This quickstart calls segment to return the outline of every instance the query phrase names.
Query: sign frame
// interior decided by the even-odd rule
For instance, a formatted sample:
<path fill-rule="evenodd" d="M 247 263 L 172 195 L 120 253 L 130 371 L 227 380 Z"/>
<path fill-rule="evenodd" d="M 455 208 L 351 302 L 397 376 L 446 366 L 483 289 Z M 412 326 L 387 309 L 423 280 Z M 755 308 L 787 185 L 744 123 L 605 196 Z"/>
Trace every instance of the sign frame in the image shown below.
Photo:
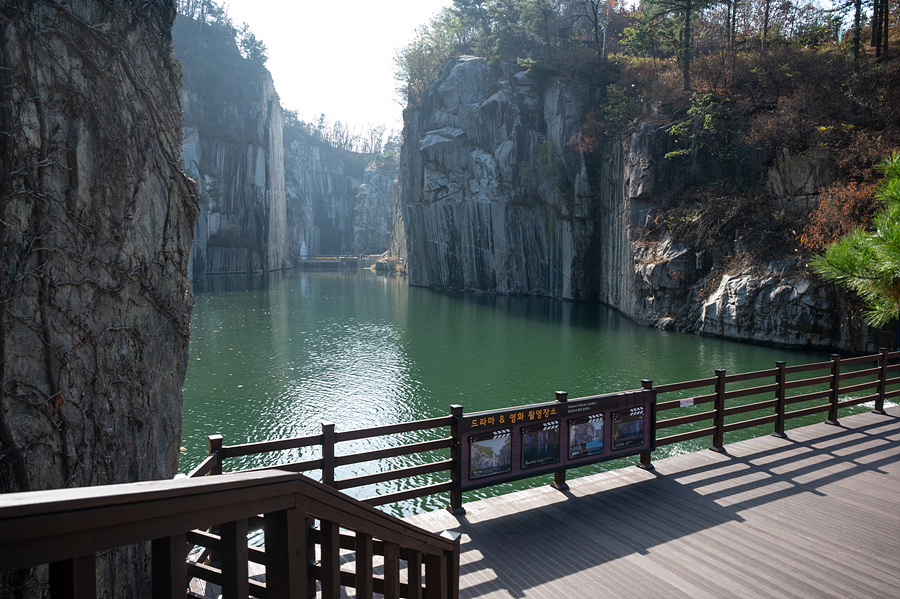
<path fill-rule="evenodd" d="M 461 491 L 472 490 L 634 455 L 654 450 L 656 442 L 656 390 L 651 388 L 644 389 L 465 414 L 459 417 L 455 428 L 460 457 L 456 472 Z M 572 445 L 578 448 L 572 456 Z M 497 471 L 485 474 L 489 470 Z"/>

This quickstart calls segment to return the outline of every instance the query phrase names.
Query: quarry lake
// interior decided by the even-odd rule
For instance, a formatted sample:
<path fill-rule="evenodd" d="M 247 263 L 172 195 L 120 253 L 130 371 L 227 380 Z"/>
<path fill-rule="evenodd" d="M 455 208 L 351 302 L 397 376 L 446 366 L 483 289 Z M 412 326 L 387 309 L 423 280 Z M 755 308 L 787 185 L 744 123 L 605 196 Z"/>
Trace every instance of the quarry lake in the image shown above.
<path fill-rule="evenodd" d="M 692 336 L 640 326 L 599 305 L 539 298 L 446 293 L 408 286 L 404 277 L 361 270 L 293 271 L 258 279 L 224 276 L 210 278 L 204 286 L 196 286 L 188 371 L 185 384 L 182 471 L 189 471 L 207 455 L 207 435 L 224 434 L 225 445 L 321 433 L 321 421 L 334 422 L 338 431 L 444 416 L 455 403 L 469 412 L 551 401 L 558 390 L 567 391 L 571 398 L 638 388 L 642 378 L 658 384 L 710 377 L 717 367 L 733 373 L 771 368 L 778 359 L 794 364 L 827 360 L 827 352 L 800 352 Z M 227 461 L 225 470 L 317 457 L 311 448 Z M 433 497 L 390 508 L 400 514 L 446 506 L 446 498 Z M 466 493 L 466 500 L 546 482 L 548 477 Z M 632 457 L 577 470 L 573 476 L 634 463 Z M 664 447 L 653 456 L 709 446 L 709 439 L 700 439 L 695 446 Z M 346 444 L 339 453 L 371 447 Z M 752 436 L 772 431 L 737 432 Z M 411 465 L 400 460 L 392 466 Z M 728 435 L 726 443 L 740 437 Z"/>

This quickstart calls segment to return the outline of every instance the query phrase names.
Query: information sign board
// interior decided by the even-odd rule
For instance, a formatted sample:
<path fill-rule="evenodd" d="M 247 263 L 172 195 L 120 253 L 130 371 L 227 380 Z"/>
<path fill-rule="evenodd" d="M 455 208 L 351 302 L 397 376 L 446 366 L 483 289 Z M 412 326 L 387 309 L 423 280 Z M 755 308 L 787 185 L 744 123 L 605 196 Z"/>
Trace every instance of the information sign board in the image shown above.
<path fill-rule="evenodd" d="M 573 399 L 463 415 L 458 424 L 460 451 L 459 478 L 462 490 L 472 489 L 650 451 L 655 447 L 655 408 L 656 392 L 652 389 L 640 389 L 626 392 Z"/>

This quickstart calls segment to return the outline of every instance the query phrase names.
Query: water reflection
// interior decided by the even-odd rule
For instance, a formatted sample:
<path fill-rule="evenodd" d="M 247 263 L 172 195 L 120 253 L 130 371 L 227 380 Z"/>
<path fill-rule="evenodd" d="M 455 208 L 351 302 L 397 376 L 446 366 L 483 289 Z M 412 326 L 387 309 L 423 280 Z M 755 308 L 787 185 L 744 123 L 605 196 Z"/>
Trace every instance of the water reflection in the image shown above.
<path fill-rule="evenodd" d="M 451 404 L 460 403 L 469 412 L 552 400 L 556 390 L 568 391 L 570 398 L 635 388 L 647 377 L 657 384 L 712 376 L 715 367 L 735 372 L 768 368 L 781 358 L 795 364 L 824 359 L 824 354 L 788 351 L 695 337 L 638 326 L 599 305 L 538 298 L 444 293 L 408 287 L 404 279 L 365 271 L 294 272 L 267 275 L 211 277 L 196 287 L 189 367 L 185 386 L 183 471 L 192 468 L 206 455 L 206 435 L 221 433 L 229 444 L 320 433 L 322 421 L 331 421 L 342 431 L 446 415 Z M 311 458 L 318 454 L 308 449 L 275 456 L 243 458 L 234 465 L 246 467 Z M 339 447 L 339 454 L 421 439 L 421 434 L 400 438 L 353 442 Z M 388 460 L 379 469 L 411 465 L 445 457 L 436 455 Z M 446 500 L 437 498 L 394 508 L 399 512 L 435 507 Z M 368 466 L 345 466 L 338 477 L 363 474 Z M 357 496 L 375 493 L 374 489 L 360 489 Z"/>

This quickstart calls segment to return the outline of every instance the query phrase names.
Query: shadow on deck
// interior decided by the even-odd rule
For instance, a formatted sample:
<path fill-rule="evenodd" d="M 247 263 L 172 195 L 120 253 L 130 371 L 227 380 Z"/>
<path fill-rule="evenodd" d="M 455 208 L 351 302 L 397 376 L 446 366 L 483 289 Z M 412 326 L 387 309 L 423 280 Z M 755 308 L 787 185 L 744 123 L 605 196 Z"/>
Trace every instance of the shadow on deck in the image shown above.
<path fill-rule="evenodd" d="M 569 492 L 544 487 L 466 504 L 467 514 L 457 518 L 441 511 L 408 519 L 430 530 L 450 529 L 463 533 L 460 597 L 640 597 L 807 596 L 896 597 L 900 589 L 896 560 L 900 553 L 900 408 L 891 408 L 886 415 L 863 414 L 844 418 L 841 426 L 816 425 L 790 431 L 790 438 L 761 437 L 727 446 L 728 453 L 700 452 L 657 460 L 655 472 L 630 468 L 571 480 Z"/>

